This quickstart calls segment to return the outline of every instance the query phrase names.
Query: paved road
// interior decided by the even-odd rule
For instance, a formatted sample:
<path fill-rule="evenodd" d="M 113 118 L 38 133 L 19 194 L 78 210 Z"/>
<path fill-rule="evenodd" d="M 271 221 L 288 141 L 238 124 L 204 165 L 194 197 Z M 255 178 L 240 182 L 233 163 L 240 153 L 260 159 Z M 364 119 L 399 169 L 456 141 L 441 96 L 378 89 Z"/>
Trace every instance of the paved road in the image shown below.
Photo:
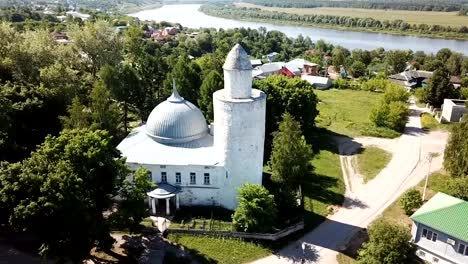
<path fill-rule="evenodd" d="M 402 136 L 396 139 L 358 138 L 353 140 L 342 138 L 338 139 L 341 156 L 342 167 L 347 189 L 343 206 L 318 227 L 273 255 L 253 262 L 255 264 L 278 263 L 300 263 L 302 258 L 305 257 L 305 263 L 318 263 L 331 264 L 336 263 L 336 255 L 338 250 L 344 249 L 348 241 L 357 230 L 367 226 L 375 219 L 406 190 L 416 185 L 423 180 L 429 169 L 429 164 L 427 160 L 428 153 L 440 153 L 437 157 L 433 158 L 430 170 L 435 171 L 442 168 L 443 151 L 447 140 L 447 133 L 440 131 L 426 133 L 421 129 L 419 116 L 422 110 L 412 103 L 410 107 L 411 113 L 405 132 Z M 352 168 L 350 160 L 358 148 L 368 145 L 376 145 L 391 152 L 393 156 L 387 167 L 383 169 L 375 179 L 363 185 L 362 179 Z M 304 254 L 302 248 L 305 247 Z"/>

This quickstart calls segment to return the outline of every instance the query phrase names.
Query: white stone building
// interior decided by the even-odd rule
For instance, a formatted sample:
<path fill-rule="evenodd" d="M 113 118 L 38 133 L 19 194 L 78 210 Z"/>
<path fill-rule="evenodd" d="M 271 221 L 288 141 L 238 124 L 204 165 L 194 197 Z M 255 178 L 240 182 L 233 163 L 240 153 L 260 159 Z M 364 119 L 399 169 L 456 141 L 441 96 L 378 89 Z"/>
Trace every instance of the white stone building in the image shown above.
<path fill-rule="evenodd" d="M 117 147 L 126 158 L 128 166 L 135 169 L 141 166 L 147 168 L 151 173 L 152 180 L 158 184 L 158 189 L 148 193 L 153 214 L 165 207 L 166 214 L 170 214 L 170 209 L 182 205 L 217 205 L 233 210 L 237 205 L 237 188 L 244 183 L 262 184 L 262 180 L 266 102 L 266 94 L 258 90 L 252 88 L 252 68 L 248 55 L 238 43 L 229 53 L 224 65 L 224 89 L 218 91 L 213 94 L 214 116 L 214 124 L 208 125 L 201 111 L 195 106 L 180 96 L 175 88 L 171 96 L 153 109 L 145 125 L 135 128 Z"/>

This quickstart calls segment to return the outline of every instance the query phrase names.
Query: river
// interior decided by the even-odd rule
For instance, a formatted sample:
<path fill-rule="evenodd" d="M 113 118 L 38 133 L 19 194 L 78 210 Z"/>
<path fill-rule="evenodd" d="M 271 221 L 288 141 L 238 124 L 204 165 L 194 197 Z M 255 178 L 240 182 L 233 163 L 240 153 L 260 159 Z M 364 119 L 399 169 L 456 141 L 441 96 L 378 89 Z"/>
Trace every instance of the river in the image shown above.
<path fill-rule="evenodd" d="M 253 22 L 219 18 L 206 15 L 198 10 L 200 4 L 185 4 L 181 5 L 166 5 L 161 8 L 141 11 L 130 15 L 138 18 L 141 20 L 153 20 L 158 22 L 163 21 L 179 23 L 185 27 L 194 28 L 208 27 L 213 28 L 222 28 L 226 29 L 243 27 L 257 29 L 264 26 L 267 30 L 278 30 L 290 37 L 296 37 L 300 34 L 310 37 L 314 41 L 322 39 L 335 45 L 340 45 L 349 49 L 365 49 L 369 50 L 382 47 L 387 50 L 396 49 L 410 49 L 414 51 L 423 51 L 427 53 L 435 53 L 442 48 L 447 48 L 468 55 L 468 41 L 424 38 L 425 37 L 405 36 L 377 33 L 347 31 L 341 30 L 325 29 L 310 27 L 285 25 L 259 22 Z"/>

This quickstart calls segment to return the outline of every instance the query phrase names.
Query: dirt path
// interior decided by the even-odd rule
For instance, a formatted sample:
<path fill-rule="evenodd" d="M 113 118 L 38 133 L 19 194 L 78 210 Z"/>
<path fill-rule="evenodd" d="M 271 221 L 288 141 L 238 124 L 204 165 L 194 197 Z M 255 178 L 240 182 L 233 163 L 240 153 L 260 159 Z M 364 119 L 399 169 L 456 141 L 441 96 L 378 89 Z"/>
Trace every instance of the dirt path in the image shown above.
<path fill-rule="evenodd" d="M 300 263 L 303 257 L 306 263 L 318 263 L 331 264 L 336 263 L 336 252 L 344 249 L 349 239 L 359 230 L 366 227 L 375 219 L 406 190 L 416 185 L 423 180 L 429 169 L 429 164 L 426 157 L 431 153 L 440 153 L 432 160 L 431 171 L 442 169 L 443 152 L 448 136 L 447 132 L 438 131 L 425 134 L 420 125 L 420 114 L 422 110 L 413 103 L 410 106 L 411 113 L 404 134 L 396 139 L 386 139 L 362 137 L 350 140 L 345 138 L 338 139 L 342 168 L 346 186 L 345 200 L 342 207 L 319 226 L 296 241 L 285 247 L 274 255 L 252 262 L 257 264 L 270 263 Z M 376 178 L 364 184 L 361 177 L 357 174 L 352 165 L 352 157 L 359 148 L 367 145 L 375 145 L 392 153 L 392 159 Z"/>

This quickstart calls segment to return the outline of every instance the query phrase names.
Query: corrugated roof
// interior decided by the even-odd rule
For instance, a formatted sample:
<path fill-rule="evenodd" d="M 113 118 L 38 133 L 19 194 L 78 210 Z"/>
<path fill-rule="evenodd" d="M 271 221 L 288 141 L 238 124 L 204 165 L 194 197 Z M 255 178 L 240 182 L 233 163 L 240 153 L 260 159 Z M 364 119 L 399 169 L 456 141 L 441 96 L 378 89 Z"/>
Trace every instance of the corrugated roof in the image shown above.
<path fill-rule="evenodd" d="M 468 242 L 468 202 L 443 193 L 437 193 L 437 194 L 412 215 L 411 219 L 416 222 L 420 223 L 466 242 Z"/>

